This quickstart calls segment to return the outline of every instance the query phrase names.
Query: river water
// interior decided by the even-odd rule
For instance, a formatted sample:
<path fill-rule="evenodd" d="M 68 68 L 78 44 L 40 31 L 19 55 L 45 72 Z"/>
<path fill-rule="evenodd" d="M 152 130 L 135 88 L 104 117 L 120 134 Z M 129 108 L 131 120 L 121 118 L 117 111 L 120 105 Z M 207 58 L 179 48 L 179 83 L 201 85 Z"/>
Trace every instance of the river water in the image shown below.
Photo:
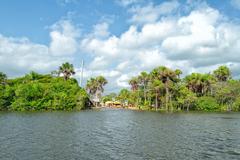
<path fill-rule="evenodd" d="M 92 110 L 94 111 L 72 112 L 30 112 L 18 113 L 0 112 L 0 160 L 75 160 L 79 159 L 83 160 L 87 159 L 91 160 L 130 159 L 128 160 L 155 159 L 167 159 L 171 160 L 188 159 L 210 159 L 225 160 L 240 159 L 240 113 L 177 113 L 171 114 L 150 112 L 123 110 Z"/>

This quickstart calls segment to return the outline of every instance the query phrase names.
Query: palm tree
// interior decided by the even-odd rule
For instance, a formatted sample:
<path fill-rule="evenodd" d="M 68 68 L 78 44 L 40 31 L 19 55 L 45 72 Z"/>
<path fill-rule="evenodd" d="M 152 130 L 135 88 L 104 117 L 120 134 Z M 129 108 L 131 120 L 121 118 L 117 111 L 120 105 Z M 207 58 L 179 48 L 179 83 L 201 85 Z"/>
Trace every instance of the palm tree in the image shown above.
<path fill-rule="evenodd" d="M 153 79 L 150 84 L 150 89 L 154 91 L 155 93 L 155 109 L 156 111 L 159 105 L 158 106 L 158 102 L 160 91 L 164 88 L 164 84 L 162 83 L 163 82 L 157 79 Z"/>
<path fill-rule="evenodd" d="M 71 77 L 70 76 L 75 74 L 75 73 L 74 69 L 73 64 L 71 64 L 67 62 L 63 64 L 61 64 L 63 65 L 59 67 L 59 73 L 62 73 L 65 80 L 67 80 Z"/>
<path fill-rule="evenodd" d="M 97 83 L 95 78 L 90 78 L 90 80 L 87 80 L 86 88 L 88 93 L 91 95 L 95 95 L 97 88 Z"/>
<path fill-rule="evenodd" d="M 139 81 L 137 77 L 133 77 L 133 78 L 129 80 L 129 84 L 131 85 L 131 90 L 133 91 L 133 95 L 137 96 L 136 97 L 136 101 L 137 100 L 135 105 L 139 107 L 140 110 L 139 101 Z"/>
<path fill-rule="evenodd" d="M 180 74 L 181 76 L 182 72 L 180 69 L 176 69 L 175 72 L 175 73 L 178 78 L 179 80 L 180 78 Z"/>
<path fill-rule="evenodd" d="M 202 94 L 206 94 L 210 92 L 208 91 L 210 91 L 212 95 L 212 86 L 216 81 L 215 77 L 213 77 L 210 73 L 208 74 L 203 74 L 202 77 L 202 81 L 203 85 Z"/>
<path fill-rule="evenodd" d="M 185 77 L 185 82 L 186 80 L 187 86 L 188 88 L 199 96 L 206 94 L 210 89 L 211 91 L 211 86 L 214 82 L 215 81 L 214 77 L 210 74 L 204 74 L 196 73 L 192 73 L 192 74 Z"/>
<path fill-rule="evenodd" d="M 96 77 L 97 88 L 97 92 L 99 92 L 98 95 L 100 97 L 102 96 L 100 95 L 104 92 L 104 88 L 103 87 L 108 83 L 106 79 L 104 78 L 106 77 L 101 76 L 97 76 L 99 77 Z"/>
<path fill-rule="evenodd" d="M 230 69 L 226 66 L 221 66 L 213 72 L 214 76 L 219 80 L 217 81 L 224 82 L 231 78 L 231 73 Z"/>
<path fill-rule="evenodd" d="M 188 89 L 189 89 L 195 93 L 196 93 L 198 94 L 200 89 L 201 91 L 202 89 L 201 74 L 197 73 L 192 73 L 192 74 L 185 77 L 185 79 Z"/>
<path fill-rule="evenodd" d="M 137 77 L 133 77 L 133 78 L 129 80 L 129 84 L 131 85 L 131 90 L 134 91 L 138 90 L 138 88 L 139 86 Z"/>
<path fill-rule="evenodd" d="M 143 87 L 144 95 L 144 104 L 146 104 L 147 97 L 146 94 L 146 88 L 149 81 L 149 76 L 147 72 L 141 72 L 141 73 L 138 77 L 138 79 L 140 83 Z"/>
<path fill-rule="evenodd" d="M 169 93 L 170 83 L 172 82 L 176 82 L 177 80 L 176 73 L 172 70 L 166 67 L 162 66 L 158 67 L 154 69 L 153 68 L 152 75 L 159 80 L 161 80 L 165 87 L 165 95 L 166 93 L 165 97 L 166 99 L 165 104 L 166 110 L 169 110 L 168 103 L 169 103 L 170 91 Z"/>
<path fill-rule="evenodd" d="M 87 81 L 86 87 L 87 91 L 92 97 L 92 99 L 95 99 L 95 102 L 96 100 L 101 98 L 101 94 L 102 94 L 104 90 L 103 86 L 107 84 L 107 80 L 102 76 L 99 76 L 95 78 L 91 78 L 91 79 Z M 97 105 L 97 102 L 94 104 Z"/>

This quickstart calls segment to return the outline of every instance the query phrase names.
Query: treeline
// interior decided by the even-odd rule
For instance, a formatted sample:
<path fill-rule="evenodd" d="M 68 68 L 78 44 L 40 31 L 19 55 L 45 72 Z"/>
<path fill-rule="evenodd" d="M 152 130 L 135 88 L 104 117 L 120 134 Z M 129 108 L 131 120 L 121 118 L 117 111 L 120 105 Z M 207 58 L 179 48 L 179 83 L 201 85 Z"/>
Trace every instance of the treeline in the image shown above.
<path fill-rule="evenodd" d="M 64 63 L 63 65 L 59 67 L 59 70 L 46 75 L 39 74 L 35 72 L 31 72 L 23 77 L 12 79 L 7 78 L 6 74 L 0 72 L 0 110 L 21 111 L 46 110 L 80 110 L 92 107 L 91 106 L 88 95 L 85 90 L 79 87 L 77 81 L 73 78 L 69 77 L 74 74 L 74 70 L 73 65 L 68 63 Z"/>
<path fill-rule="evenodd" d="M 133 76 L 129 82 L 132 90 L 122 89 L 120 93 L 114 98 L 130 106 L 140 107 L 138 109 L 150 109 L 170 111 L 177 110 L 186 110 L 215 111 L 240 111 L 240 81 L 232 79 L 231 72 L 229 68 L 225 66 L 221 66 L 217 69 L 211 73 L 204 74 L 198 73 L 193 73 L 189 75 L 182 79 L 180 77 L 182 71 L 178 69 L 174 70 L 163 66 L 153 69 L 150 73 L 144 72 L 134 78 Z"/>

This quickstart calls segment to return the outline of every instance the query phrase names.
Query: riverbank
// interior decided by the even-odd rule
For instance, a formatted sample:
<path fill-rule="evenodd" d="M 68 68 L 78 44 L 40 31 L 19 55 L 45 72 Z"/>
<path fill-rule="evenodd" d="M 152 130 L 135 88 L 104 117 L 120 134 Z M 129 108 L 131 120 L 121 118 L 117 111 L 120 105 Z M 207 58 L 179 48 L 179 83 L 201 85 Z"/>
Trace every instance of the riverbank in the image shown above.
<path fill-rule="evenodd" d="M 92 109 L 102 110 L 106 110 L 110 109 L 111 110 L 115 110 L 115 109 L 117 110 L 122 109 L 127 110 L 140 111 L 144 111 L 159 112 L 166 113 L 166 112 L 170 113 L 168 112 L 179 113 L 240 113 L 239 111 L 228 111 L 224 110 L 212 111 L 196 110 L 192 110 L 186 111 L 187 110 L 182 110 L 178 109 L 180 110 L 167 111 L 164 109 L 158 109 L 156 110 L 155 108 L 145 107 L 143 106 L 139 108 L 140 107 L 114 107 L 104 106 L 100 106 L 98 107 L 93 107 Z"/>

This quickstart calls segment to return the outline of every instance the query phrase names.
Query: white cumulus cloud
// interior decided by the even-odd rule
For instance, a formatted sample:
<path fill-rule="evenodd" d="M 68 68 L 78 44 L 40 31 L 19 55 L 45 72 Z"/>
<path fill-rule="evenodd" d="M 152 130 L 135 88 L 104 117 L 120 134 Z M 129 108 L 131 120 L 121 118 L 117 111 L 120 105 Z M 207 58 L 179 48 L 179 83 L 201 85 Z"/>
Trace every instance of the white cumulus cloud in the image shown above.
<path fill-rule="evenodd" d="M 68 55 L 74 54 L 77 50 L 78 49 L 78 45 L 77 38 L 78 38 L 80 33 L 78 29 L 68 21 L 66 20 L 62 20 L 51 26 L 52 30 L 50 33 L 51 40 L 50 47 L 50 52 L 55 55 L 57 56 Z"/>

